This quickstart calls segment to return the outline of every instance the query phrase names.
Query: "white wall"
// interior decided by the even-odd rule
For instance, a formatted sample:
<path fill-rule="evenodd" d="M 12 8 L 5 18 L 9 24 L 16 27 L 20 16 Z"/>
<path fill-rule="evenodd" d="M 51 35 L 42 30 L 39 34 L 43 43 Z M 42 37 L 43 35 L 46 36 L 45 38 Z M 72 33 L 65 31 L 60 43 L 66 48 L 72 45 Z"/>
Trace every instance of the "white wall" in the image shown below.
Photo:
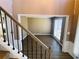
<path fill-rule="evenodd" d="M 23 25 L 27 30 L 28 26 L 28 18 L 24 16 L 21 16 L 21 25 Z"/>
<path fill-rule="evenodd" d="M 8 13 L 12 15 L 12 0 L 0 0 L 0 6 L 5 9 Z M 0 24 L 0 36 L 2 36 L 2 29 L 1 31 L 2 28 Z"/>
<path fill-rule="evenodd" d="M 76 33 L 75 41 L 74 48 L 74 52 L 75 56 L 79 57 L 79 18 L 78 21 Z"/>
<path fill-rule="evenodd" d="M 70 41 L 65 41 L 63 48 L 64 46 L 63 51 L 63 52 L 67 52 L 75 59 L 76 59 L 77 56 L 78 58 L 79 59 L 79 19 L 78 21 L 76 33 L 75 39 L 75 43 L 74 43 Z M 65 38 L 68 39 L 70 38 Z"/>
<path fill-rule="evenodd" d="M 10 13 L 11 15 L 12 13 L 12 6 L 13 8 L 12 4 L 12 0 L 0 0 L 0 6 Z"/>
<path fill-rule="evenodd" d="M 49 35 L 51 30 L 51 19 L 45 18 L 32 17 L 21 16 L 21 21 L 20 22 L 27 30 L 27 28 L 33 33 L 37 35 L 41 35 L 39 34 L 44 35 Z"/>
<path fill-rule="evenodd" d="M 26 28 L 27 30 L 28 28 L 28 18 L 24 16 L 21 16 L 21 23 L 20 24 Z M 23 37 L 25 38 L 27 35 L 27 31 L 26 33 L 23 29 Z"/>

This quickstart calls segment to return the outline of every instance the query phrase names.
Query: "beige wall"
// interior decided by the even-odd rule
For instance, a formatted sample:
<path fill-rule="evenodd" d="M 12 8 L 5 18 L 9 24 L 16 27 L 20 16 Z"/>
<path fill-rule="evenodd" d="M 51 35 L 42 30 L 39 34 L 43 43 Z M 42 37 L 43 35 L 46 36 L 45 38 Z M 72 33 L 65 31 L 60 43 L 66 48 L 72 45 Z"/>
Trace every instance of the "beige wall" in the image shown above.
<path fill-rule="evenodd" d="M 35 18 L 29 17 L 31 18 L 26 17 L 28 18 L 24 17 L 21 17 L 21 23 L 24 27 L 29 29 L 32 33 L 37 34 L 50 34 L 51 26 L 51 20 L 46 18 Z"/>
<path fill-rule="evenodd" d="M 23 25 L 27 30 L 28 28 L 28 18 L 24 17 L 26 16 L 21 16 L 21 21 L 20 19 L 21 25 Z M 23 37 L 25 38 L 27 34 L 27 32 L 23 30 Z"/>
<path fill-rule="evenodd" d="M 37 34 L 50 34 L 51 26 L 51 20 L 50 19 L 42 18 L 28 18 L 28 22 L 29 30 L 34 33 Z"/>
<path fill-rule="evenodd" d="M 43 14 L 47 15 L 45 14 L 50 15 L 48 14 L 57 15 L 69 15 L 70 16 L 69 20 L 70 19 L 69 23 L 69 27 L 68 31 L 70 31 L 69 40 L 73 42 L 75 37 L 76 27 L 77 23 L 76 25 L 77 21 L 77 17 L 78 19 L 77 14 L 78 12 L 77 9 L 78 11 L 79 9 L 78 7 L 79 3 L 78 4 L 79 0 L 18 0 L 13 0 L 14 5 L 13 3 L 14 16 L 15 16 L 20 13 L 21 15 L 21 13 L 28 14 Z M 75 1 L 76 1 L 76 8 L 74 9 L 75 3 Z M 76 13 L 76 14 L 74 14 L 74 10 L 75 10 L 76 10 Z"/>
<path fill-rule="evenodd" d="M 14 16 L 15 15 L 19 13 L 33 14 L 50 14 L 57 15 L 55 14 L 59 15 L 57 14 L 61 15 L 60 14 L 64 15 L 65 14 L 69 15 L 73 14 L 74 6 L 74 0 L 13 0 L 14 5 L 13 3 L 14 12 Z"/>
<path fill-rule="evenodd" d="M 74 19 L 73 17 L 74 17 L 74 4 L 75 4 L 75 0 L 13 0 L 13 10 L 14 10 L 14 15 L 16 17 L 17 14 L 23 14 L 24 13 L 24 14 L 43 14 L 44 15 L 45 14 L 46 15 L 46 14 L 49 15 L 50 14 L 50 15 L 69 15 L 70 16 L 70 22 L 69 22 L 69 25 L 71 24 L 72 27 L 74 24 L 72 25 L 72 22 Z M 73 41 L 74 39 L 72 39 L 73 38 L 75 33 L 72 34 L 71 32 L 71 35 L 69 36 L 71 38 L 68 40 Z M 72 30 L 75 27 L 71 28 Z M 76 30 L 73 30 L 73 32 Z M 71 27 L 69 26 L 69 28 Z M 70 30 L 69 30 L 70 31 Z M 72 37 L 72 38 L 71 37 Z"/>
<path fill-rule="evenodd" d="M 12 0 L 0 0 L 0 6 L 2 7 L 11 14 L 12 14 L 12 10 L 13 6 L 12 4 Z"/>
<path fill-rule="evenodd" d="M 28 26 L 28 18 L 24 17 L 26 16 L 21 16 L 21 23 L 27 30 Z"/>

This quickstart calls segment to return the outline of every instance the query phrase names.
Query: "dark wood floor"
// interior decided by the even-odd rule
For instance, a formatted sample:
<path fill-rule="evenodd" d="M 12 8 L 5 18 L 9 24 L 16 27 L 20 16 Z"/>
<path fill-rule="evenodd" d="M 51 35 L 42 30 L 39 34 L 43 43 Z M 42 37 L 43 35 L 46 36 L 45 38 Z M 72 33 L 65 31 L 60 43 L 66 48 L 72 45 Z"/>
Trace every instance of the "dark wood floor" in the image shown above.
<path fill-rule="evenodd" d="M 38 36 L 37 36 L 42 42 L 48 46 L 52 47 L 51 48 L 51 59 L 74 59 L 67 53 L 63 53 L 61 47 L 51 36 L 46 36 L 48 35 L 44 36 L 46 35 L 40 36 L 42 35 Z M 32 39 L 29 35 L 28 37 L 28 41 L 27 38 L 24 39 L 24 54 L 29 55 L 27 56 L 31 59 L 33 59 L 31 58 L 36 59 L 36 42 L 32 40 Z M 37 52 L 38 56 L 37 54 L 37 59 L 41 59 L 40 56 L 41 52 L 40 51 L 40 45 L 37 46 L 38 50 L 37 49 L 38 53 Z M 42 59 L 45 59 L 44 56 L 45 58 L 44 53 L 45 50 L 43 48 L 42 52 L 42 56 L 43 54 Z M 48 57 L 48 53 L 46 56 L 47 59 L 50 59 Z M 27 48 L 28 46 L 28 50 Z M 27 43 L 28 42 L 28 45 Z M 33 44 L 32 45 L 32 43 L 33 43 Z M 32 48 L 32 46 L 33 46 L 33 47 Z M 32 53 L 32 51 L 33 51 L 33 52 Z"/>

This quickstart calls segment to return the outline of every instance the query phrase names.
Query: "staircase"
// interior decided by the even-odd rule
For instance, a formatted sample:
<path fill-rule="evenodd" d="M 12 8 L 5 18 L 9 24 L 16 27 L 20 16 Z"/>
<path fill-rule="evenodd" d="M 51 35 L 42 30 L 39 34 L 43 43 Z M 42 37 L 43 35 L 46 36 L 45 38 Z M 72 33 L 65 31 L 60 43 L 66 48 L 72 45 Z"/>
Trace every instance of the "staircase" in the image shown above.
<path fill-rule="evenodd" d="M 47 59 L 45 58 L 50 59 L 49 54 L 50 51 L 44 48 L 35 41 L 31 40 L 33 39 L 28 35 L 24 40 L 24 45 L 25 43 L 24 47 L 24 51 L 27 51 L 23 53 L 31 58 L 29 59 Z M 29 39 L 30 39 L 30 40 L 29 41 Z M 26 42 L 27 42 L 27 43 L 26 44 Z M 28 42 L 29 42 L 29 43 L 28 44 Z"/>
<path fill-rule="evenodd" d="M 18 58 L 18 59 L 22 59 L 22 58 L 25 59 L 51 59 L 51 55 L 50 51 L 51 53 L 51 48 L 47 46 L 35 36 L 32 32 L 27 29 L 26 29 L 15 19 L 13 18 L 15 17 L 13 17 L 1 7 L 0 8 L 0 21 L 2 29 L 2 38 L 1 42 L 3 43 L 0 43 L 5 45 L 1 45 L 5 47 L 6 46 L 8 48 L 10 48 L 10 50 L 7 49 L 8 51 L 9 52 L 1 50 L 0 55 L 0 59 L 9 59 L 9 58 L 10 57 L 6 57 L 7 55 L 12 53 L 11 51 L 13 51 L 14 56 L 15 55 L 20 55 L 20 58 Z M 27 37 L 27 41 L 25 43 L 24 40 L 25 35 Z M 21 33 L 19 36 L 19 27 L 21 29 Z M 23 44 L 26 43 L 26 46 Z M 29 39 L 30 36 L 31 39 Z M 30 43 L 27 42 L 30 41 Z M 17 58 L 15 57 L 15 59 L 17 59 Z M 12 59 L 14 58 L 10 58 L 11 59 Z M 28 58 L 25 58 L 26 57 Z"/>

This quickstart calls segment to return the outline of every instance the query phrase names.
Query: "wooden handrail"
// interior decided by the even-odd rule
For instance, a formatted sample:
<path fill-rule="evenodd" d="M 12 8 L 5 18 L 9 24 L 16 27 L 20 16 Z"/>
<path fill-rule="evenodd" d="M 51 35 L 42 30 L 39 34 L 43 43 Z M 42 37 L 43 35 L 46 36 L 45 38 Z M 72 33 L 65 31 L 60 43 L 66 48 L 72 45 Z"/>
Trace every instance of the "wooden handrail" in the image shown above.
<path fill-rule="evenodd" d="M 0 6 L 0 10 L 1 10 L 7 15 L 9 15 L 7 16 L 11 18 L 11 20 L 12 20 L 24 30 L 36 41 L 40 44 L 44 46 L 42 47 L 46 47 L 44 48 L 49 49 L 49 47 L 47 46 L 35 36 L 32 32 L 25 28 L 15 19 L 13 18 L 15 17 L 13 17 L 6 11 L 1 7 Z"/>

